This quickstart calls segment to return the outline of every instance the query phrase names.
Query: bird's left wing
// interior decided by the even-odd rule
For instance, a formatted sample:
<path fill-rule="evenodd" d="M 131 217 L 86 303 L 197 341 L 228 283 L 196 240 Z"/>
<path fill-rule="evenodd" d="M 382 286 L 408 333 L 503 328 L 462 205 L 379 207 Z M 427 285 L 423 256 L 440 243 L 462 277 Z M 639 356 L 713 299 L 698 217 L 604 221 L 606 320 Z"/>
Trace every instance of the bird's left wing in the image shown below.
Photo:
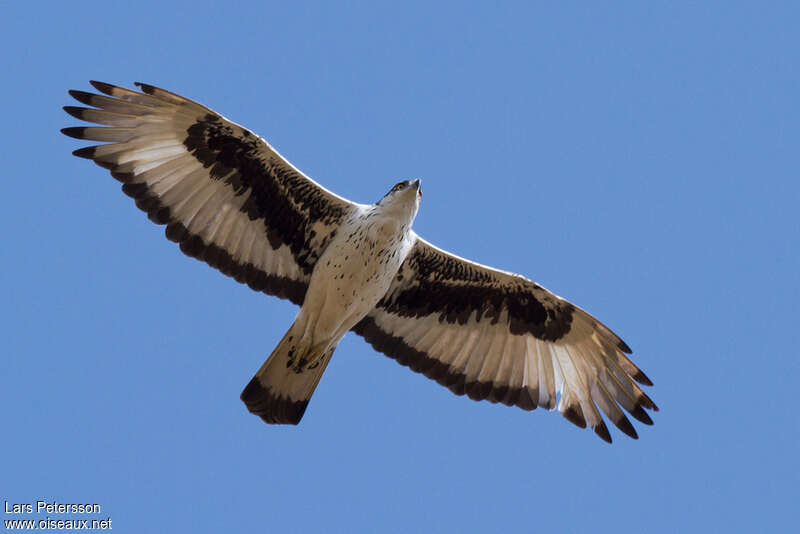
<path fill-rule="evenodd" d="M 68 106 L 63 109 L 78 119 L 103 125 L 66 128 L 61 131 L 72 137 L 108 143 L 76 150 L 74 154 L 94 161 L 123 183 L 122 188 L 156 224 L 166 224 L 166 237 L 180 244 L 183 253 L 201 260 L 254 289 L 302 304 L 312 269 L 342 220 L 356 205 L 326 190 L 295 168 L 263 139 L 202 105 L 168 91 L 144 84 L 137 84 L 142 92 L 93 81 L 92 85 L 103 95 L 71 90 L 72 97 L 91 108 Z"/>
<path fill-rule="evenodd" d="M 636 439 L 637 433 L 619 406 L 645 424 L 653 424 L 645 409 L 657 410 L 656 406 L 635 382 L 653 385 L 644 374 L 626 355 L 631 350 L 613 332 L 586 312 L 524 277 L 483 266 L 448 253 L 416 237 L 416 242 L 387 293 L 374 309 L 353 330 L 364 338 L 376 349 L 445 386 L 458 395 L 467 394 L 471 399 L 498 402 L 531 410 L 539 406 L 554 409 L 559 392 L 558 410 L 570 421 L 581 427 L 591 426 L 602 439 L 612 441 L 597 407 L 626 434 Z"/>

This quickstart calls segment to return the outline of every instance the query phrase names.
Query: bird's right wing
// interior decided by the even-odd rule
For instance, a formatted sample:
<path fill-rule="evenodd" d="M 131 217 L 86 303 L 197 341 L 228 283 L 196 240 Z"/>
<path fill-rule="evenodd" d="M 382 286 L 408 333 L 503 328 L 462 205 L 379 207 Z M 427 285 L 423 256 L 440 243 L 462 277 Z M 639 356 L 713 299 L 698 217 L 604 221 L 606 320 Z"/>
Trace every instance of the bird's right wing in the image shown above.
<path fill-rule="evenodd" d="M 591 426 L 602 439 L 611 442 L 611 436 L 600 414 L 600 410 L 623 432 L 636 439 L 637 433 L 620 406 L 644 424 L 653 424 L 645 409 L 657 410 L 656 406 L 635 382 L 652 385 L 649 379 L 626 355 L 631 349 L 608 328 L 586 312 L 524 277 L 477 264 L 444 251 L 417 237 L 416 242 L 386 294 L 376 306 L 353 330 L 364 338 L 377 350 L 449 388 L 454 393 L 531 410 L 539 406 L 558 409 L 568 420 L 581 427 Z"/>
<path fill-rule="evenodd" d="M 63 109 L 76 118 L 105 126 L 72 127 L 62 130 L 67 136 L 108 143 L 75 150 L 74 155 L 90 159 L 111 171 L 111 175 L 123 183 L 122 188 L 156 224 L 166 224 L 166 237 L 178 243 L 183 253 L 201 260 L 254 289 L 302 304 L 313 267 L 333 236 L 340 222 L 357 205 L 326 190 L 295 168 L 263 139 L 202 105 L 170 92 L 145 84 L 138 84 L 141 92 L 92 81 L 92 85 L 104 95 L 70 90 L 72 97 L 91 108 L 68 106 Z"/>

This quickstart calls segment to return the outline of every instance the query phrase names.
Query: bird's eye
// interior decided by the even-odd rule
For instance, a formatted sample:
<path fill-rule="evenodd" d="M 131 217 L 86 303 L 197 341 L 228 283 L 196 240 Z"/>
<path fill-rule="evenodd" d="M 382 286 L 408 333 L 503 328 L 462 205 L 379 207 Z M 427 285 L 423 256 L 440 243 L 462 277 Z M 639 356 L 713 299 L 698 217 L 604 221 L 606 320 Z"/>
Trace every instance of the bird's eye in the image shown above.
<path fill-rule="evenodd" d="M 401 183 L 398 183 L 394 186 L 393 191 L 398 191 L 402 189 L 404 184 L 402 183 L 404 182 L 399 182 Z"/>

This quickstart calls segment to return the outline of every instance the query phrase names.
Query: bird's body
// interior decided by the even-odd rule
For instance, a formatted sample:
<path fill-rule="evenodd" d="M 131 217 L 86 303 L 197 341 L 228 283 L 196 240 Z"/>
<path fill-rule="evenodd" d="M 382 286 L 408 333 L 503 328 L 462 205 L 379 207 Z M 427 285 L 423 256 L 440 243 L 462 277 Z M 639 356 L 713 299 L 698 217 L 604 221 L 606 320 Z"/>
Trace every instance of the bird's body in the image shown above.
<path fill-rule="evenodd" d="M 301 307 L 293 324 L 241 394 L 248 409 L 270 423 L 298 423 L 340 339 L 351 330 L 365 338 L 376 349 L 460 394 L 531 410 L 539 406 L 558 410 L 579 427 L 591 426 L 604 440 L 612 441 L 599 411 L 630 437 L 638 437 L 622 409 L 646 424 L 653 424 L 645 409 L 658 409 L 636 383 L 652 383 L 626 355 L 631 350 L 615 334 L 589 314 L 524 277 L 471 262 L 430 245 L 412 231 L 421 195 L 419 180 L 399 182 L 375 205 L 356 204 L 329 192 L 298 171 L 264 140 L 200 104 L 156 87 L 140 84 L 143 93 L 92 81 L 102 95 L 71 91 L 74 98 L 92 108 L 64 107 L 77 118 L 107 126 L 67 128 L 61 131 L 73 137 L 109 142 L 73 152 L 104 167 L 123 184 L 123 189 L 154 222 L 166 225 L 166 237 L 178 243 L 183 251 L 258 291 L 288 299 Z"/>
<path fill-rule="evenodd" d="M 377 205 L 356 209 L 354 214 L 344 222 L 314 268 L 308 290 L 298 320 L 306 314 L 316 318 L 315 338 L 329 334 L 338 340 L 368 313 L 386 293 L 401 265 L 413 246 L 411 227 L 416 211 L 418 185 L 413 185 L 392 206 Z"/>
<path fill-rule="evenodd" d="M 245 389 L 241 397 L 251 411 L 270 423 L 298 423 L 317 384 L 341 338 L 365 317 L 386 293 L 414 243 L 410 229 L 419 203 L 419 180 L 412 185 L 386 197 L 385 202 L 370 206 L 356 205 L 346 217 L 314 267 L 302 306 L 291 328 Z"/>

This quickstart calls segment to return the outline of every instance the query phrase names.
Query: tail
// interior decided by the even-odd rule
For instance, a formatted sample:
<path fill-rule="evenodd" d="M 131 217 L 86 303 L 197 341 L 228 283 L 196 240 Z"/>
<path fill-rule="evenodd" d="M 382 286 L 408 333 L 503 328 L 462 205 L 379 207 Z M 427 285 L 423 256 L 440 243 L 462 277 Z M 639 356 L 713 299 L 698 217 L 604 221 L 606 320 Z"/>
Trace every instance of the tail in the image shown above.
<path fill-rule="evenodd" d="M 241 393 L 241 398 L 250 412 L 261 417 L 267 424 L 298 424 L 303 416 L 309 401 L 330 359 L 335 347 L 328 348 L 326 343 L 304 347 L 293 325 L 269 357 Z"/>

